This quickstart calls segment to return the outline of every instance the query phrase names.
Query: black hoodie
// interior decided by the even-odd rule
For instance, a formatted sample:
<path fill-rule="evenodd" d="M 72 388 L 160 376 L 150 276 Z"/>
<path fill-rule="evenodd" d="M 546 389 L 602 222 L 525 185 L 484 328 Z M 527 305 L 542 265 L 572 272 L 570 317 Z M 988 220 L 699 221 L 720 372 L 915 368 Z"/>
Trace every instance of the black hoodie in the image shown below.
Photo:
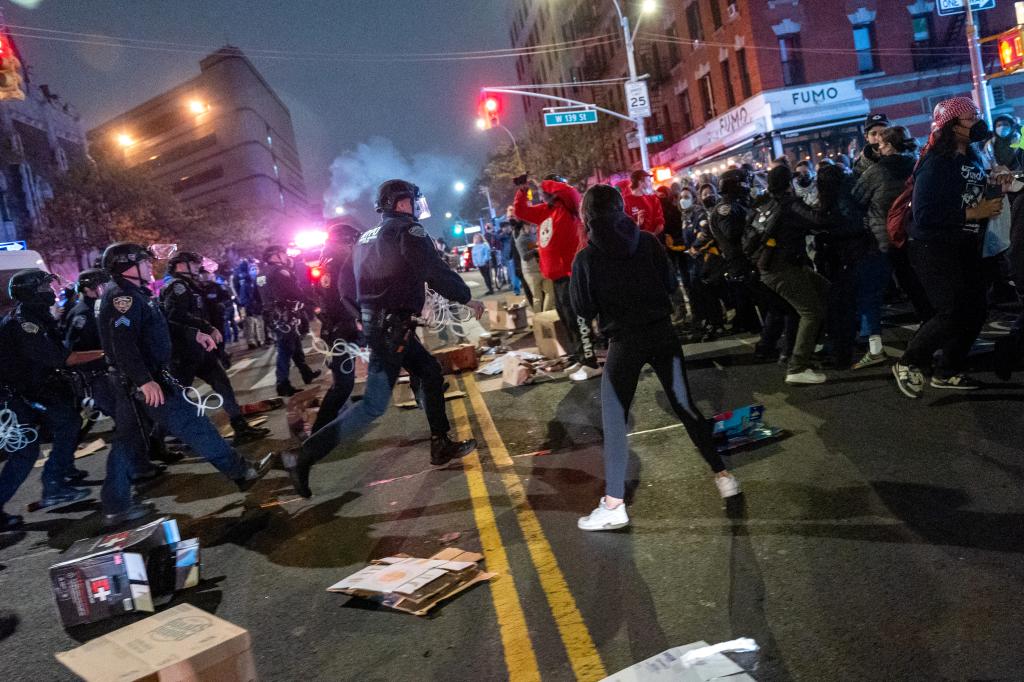
<path fill-rule="evenodd" d="M 621 211 L 597 214 L 587 220 L 589 243 L 576 256 L 572 266 L 570 288 L 573 307 L 576 314 L 588 320 L 597 318 L 602 333 L 612 339 L 645 334 L 654 326 L 668 325 L 672 309 L 669 295 L 676 287 L 664 249 L 653 235 L 640 231 L 632 220 Z"/>

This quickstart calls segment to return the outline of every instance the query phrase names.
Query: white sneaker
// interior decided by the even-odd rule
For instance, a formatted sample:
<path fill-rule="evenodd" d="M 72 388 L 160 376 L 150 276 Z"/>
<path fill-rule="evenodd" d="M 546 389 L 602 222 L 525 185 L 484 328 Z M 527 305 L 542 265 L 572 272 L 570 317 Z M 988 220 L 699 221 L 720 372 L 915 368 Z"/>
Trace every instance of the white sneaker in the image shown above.
<path fill-rule="evenodd" d="M 613 530 L 622 528 L 628 525 L 629 521 L 624 503 L 613 509 L 606 508 L 604 498 L 602 497 L 597 508 L 587 516 L 579 518 L 578 526 L 581 530 L 590 531 Z"/>
<path fill-rule="evenodd" d="M 800 372 L 787 374 L 785 382 L 792 385 L 800 385 L 821 384 L 826 382 L 826 375 L 809 368 Z"/>
<path fill-rule="evenodd" d="M 576 362 L 564 369 L 563 372 L 564 375 L 569 376 L 578 371 L 583 365 L 580 363 Z"/>
<path fill-rule="evenodd" d="M 575 372 L 570 375 L 570 379 L 573 381 L 580 382 L 599 376 L 603 373 L 603 369 L 600 367 L 592 367 L 585 365 L 583 365 Z"/>
<path fill-rule="evenodd" d="M 725 475 L 715 475 L 715 483 L 722 498 L 727 498 L 735 496 L 741 492 L 741 488 L 737 479 L 730 472 L 724 472 Z"/>

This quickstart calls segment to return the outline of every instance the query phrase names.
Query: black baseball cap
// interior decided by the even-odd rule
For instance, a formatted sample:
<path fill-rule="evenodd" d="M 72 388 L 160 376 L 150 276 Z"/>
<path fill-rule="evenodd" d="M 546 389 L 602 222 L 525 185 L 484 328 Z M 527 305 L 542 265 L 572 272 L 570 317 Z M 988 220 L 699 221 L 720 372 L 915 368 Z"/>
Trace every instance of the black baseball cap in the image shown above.
<path fill-rule="evenodd" d="M 889 127 L 890 122 L 886 114 L 882 113 L 872 113 L 867 116 L 865 123 L 865 133 L 878 126 L 882 126 Z"/>

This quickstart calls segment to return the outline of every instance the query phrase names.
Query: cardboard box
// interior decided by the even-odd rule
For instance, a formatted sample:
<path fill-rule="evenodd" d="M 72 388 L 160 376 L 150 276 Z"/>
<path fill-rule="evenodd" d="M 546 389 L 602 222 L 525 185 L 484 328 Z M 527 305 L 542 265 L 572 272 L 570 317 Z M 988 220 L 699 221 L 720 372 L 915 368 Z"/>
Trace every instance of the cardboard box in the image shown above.
<path fill-rule="evenodd" d="M 535 314 L 533 327 L 534 337 L 540 354 L 551 359 L 556 359 L 568 353 L 564 350 L 570 346 L 567 333 L 558 316 L 557 311 L 552 310 Z"/>
<path fill-rule="evenodd" d="M 526 304 L 518 304 L 507 308 L 506 329 L 510 331 L 517 331 L 526 329 L 528 325 L 527 308 Z"/>
<path fill-rule="evenodd" d="M 331 592 L 338 592 L 369 600 L 393 609 L 422 616 L 439 603 L 479 582 L 489 580 L 497 574 L 483 572 L 477 563 L 483 559 L 483 555 L 454 548 L 446 548 L 428 559 L 399 555 L 376 560 L 368 566 L 326 589 Z"/>
<path fill-rule="evenodd" d="M 502 375 L 503 383 L 507 385 L 516 386 L 527 384 L 532 380 L 535 371 L 524 361 L 520 358 L 512 354 L 508 354 L 503 358 Z"/>
<path fill-rule="evenodd" d="M 56 654 L 56 658 L 78 676 L 89 682 L 255 682 L 257 677 L 251 650 L 251 638 L 246 630 L 190 605 L 183 604 L 93 640 L 73 650 Z"/>
<path fill-rule="evenodd" d="M 168 601 L 175 591 L 197 585 L 200 578 L 200 549 L 197 539 L 181 541 L 175 519 L 162 518 L 138 528 L 75 542 L 66 553 L 67 559 L 50 567 L 51 586 L 62 623 L 67 627 L 93 622 L 129 612 L 142 611 L 153 612 L 158 604 Z"/>
<path fill-rule="evenodd" d="M 451 374 L 466 370 L 476 371 L 478 364 L 478 359 L 475 345 L 465 344 L 450 346 L 435 350 L 431 353 L 440 363 L 444 374 Z"/>
<path fill-rule="evenodd" d="M 415 396 L 411 387 L 410 379 L 407 375 L 406 377 L 400 377 L 396 383 L 392 395 L 392 403 L 396 406 L 400 406 L 409 402 L 415 402 Z"/>

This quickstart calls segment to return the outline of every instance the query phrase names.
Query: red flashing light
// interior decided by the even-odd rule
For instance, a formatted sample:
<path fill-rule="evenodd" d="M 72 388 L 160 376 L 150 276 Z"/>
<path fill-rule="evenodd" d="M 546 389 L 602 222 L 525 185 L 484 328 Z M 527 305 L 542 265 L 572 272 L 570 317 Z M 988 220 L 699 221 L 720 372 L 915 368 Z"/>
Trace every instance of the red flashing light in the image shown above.
<path fill-rule="evenodd" d="M 495 113 L 500 109 L 500 104 L 496 97 L 488 97 L 485 101 L 484 106 L 485 110 L 490 113 Z"/>
<path fill-rule="evenodd" d="M 313 279 L 317 280 L 321 278 L 323 273 L 322 268 L 315 266 L 310 269 L 310 274 Z"/>
<path fill-rule="evenodd" d="M 1022 36 L 1022 30 L 1018 27 L 1000 35 L 998 42 L 998 51 L 1001 67 L 1004 72 L 1012 72 L 1017 70 L 1024 66 L 1024 36 Z"/>

